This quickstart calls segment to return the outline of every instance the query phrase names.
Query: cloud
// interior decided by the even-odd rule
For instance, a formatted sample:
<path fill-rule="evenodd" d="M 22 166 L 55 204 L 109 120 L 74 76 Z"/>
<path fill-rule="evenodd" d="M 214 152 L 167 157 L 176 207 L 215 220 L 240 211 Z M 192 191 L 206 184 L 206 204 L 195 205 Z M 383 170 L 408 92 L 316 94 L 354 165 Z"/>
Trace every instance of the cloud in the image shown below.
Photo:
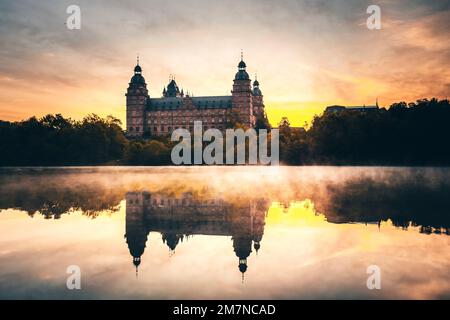
<path fill-rule="evenodd" d="M 197 96 L 229 93 L 240 49 L 244 49 L 250 75 L 258 71 L 262 89 L 267 101 L 275 101 L 267 108 L 293 109 L 296 104 L 295 119 L 290 122 L 300 124 L 310 119 L 311 105 L 320 113 L 324 106 L 319 103 L 365 104 L 372 103 L 377 96 L 388 104 L 397 100 L 447 95 L 450 81 L 449 65 L 450 1 L 430 2 L 422 0 L 406 1 L 380 0 L 383 30 L 371 31 L 365 27 L 366 9 L 372 1 L 358 0 L 298 0 L 282 0 L 274 2 L 270 0 L 228 0 L 217 2 L 202 0 L 188 0 L 180 2 L 159 0 L 126 2 L 117 0 L 78 1 L 82 11 L 82 30 L 68 30 L 64 24 L 67 18 L 66 9 L 73 1 L 48 1 L 17 0 L 0 3 L 0 39 L 2 43 L 0 50 L 0 109 L 3 119 L 18 119 L 12 111 L 21 108 L 24 114 L 40 115 L 57 110 L 70 116 L 79 115 L 88 110 L 86 103 L 103 115 L 111 113 L 124 119 L 124 92 L 128 83 L 136 54 L 140 54 L 151 96 L 159 96 L 169 74 L 176 74 L 179 85 L 194 92 Z M 283 100 L 290 107 L 284 108 L 280 104 Z M 306 109 L 304 118 L 300 115 L 302 108 Z M 3 116 L 11 110 L 11 117 Z M 10 100 L 17 95 L 20 99 Z"/>

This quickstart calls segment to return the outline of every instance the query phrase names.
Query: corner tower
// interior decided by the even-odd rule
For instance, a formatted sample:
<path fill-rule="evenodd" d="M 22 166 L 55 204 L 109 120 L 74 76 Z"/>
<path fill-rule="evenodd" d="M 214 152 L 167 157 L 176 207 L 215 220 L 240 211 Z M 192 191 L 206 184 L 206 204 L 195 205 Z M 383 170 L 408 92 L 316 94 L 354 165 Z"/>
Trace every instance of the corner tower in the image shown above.
<path fill-rule="evenodd" d="M 127 136 L 134 138 L 141 138 L 146 130 L 145 125 L 145 108 L 146 102 L 149 97 L 146 83 L 144 78 L 142 75 L 142 69 L 139 63 L 139 57 L 138 57 L 136 66 L 134 69 L 134 74 L 129 84 L 126 95 L 126 120 Z"/>
<path fill-rule="evenodd" d="M 255 80 L 253 83 L 253 95 L 252 99 L 253 111 L 253 115 L 257 118 L 263 118 L 265 117 L 265 113 L 262 93 L 259 87 L 259 80 L 258 82 L 257 77 L 255 74 Z"/>
<path fill-rule="evenodd" d="M 145 224 L 144 195 L 144 193 L 138 192 L 128 192 L 126 195 L 126 229 L 125 238 L 128 245 L 129 251 L 132 257 L 132 262 L 136 269 L 136 275 L 137 277 L 138 268 L 141 263 L 141 258 L 145 251 L 148 233 Z"/>
<path fill-rule="evenodd" d="M 253 114 L 251 81 L 247 72 L 246 71 L 246 65 L 243 59 L 243 55 L 241 51 L 241 60 L 238 65 L 238 71 L 235 76 L 233 84 L 232 97 L 232 112 L 238 116 L 240 122 L 249 127 L 253 127 L 255 124 L 255 120 Z"/>

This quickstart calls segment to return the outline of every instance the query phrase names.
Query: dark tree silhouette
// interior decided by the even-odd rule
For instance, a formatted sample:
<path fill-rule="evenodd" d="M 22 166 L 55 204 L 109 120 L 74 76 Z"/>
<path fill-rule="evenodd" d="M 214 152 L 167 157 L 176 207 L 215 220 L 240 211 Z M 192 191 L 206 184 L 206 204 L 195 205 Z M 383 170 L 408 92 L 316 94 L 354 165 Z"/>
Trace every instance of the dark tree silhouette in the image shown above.
<path fill-rule="evenodd" d="M 448 100 L 438 100 L 434 98 L 418 100 L 414 103 L 401 102 L 392 104 L 390 108 L 367 112 L 352 110 L 344 110 L 315 117 L 309 129 L 291 127 L 288 119 L 284 117 L 279 125 L 280 135 L 280 163 L 291 165 L 311 164 L 366 165 L 450 165 L 450 149 L 448 143 L 450 136 L 450 105 Z M 83 120 L 77 121 L 58 115 L 48 115 L 39 119 L 35 117 L 19 122 L 10 122 L 0 121 L 0 166 L 101 165 L 108 164 L 159 165 L 171 164 L 170 153 L 173 144 L 168 137 L 159 137 L 149 136 L 143 141 L 128 140 L 125 136 L 118 119 L 111 117 L 101 118 L 94 114 L 86 116 Z M 257 129 L 269 128 L 266 117 L 257 118 Z M 229 114 L 232 127 L 243 128 L 234 114 Z"/>
<path fill-rule="evenodd" d="M 306 133 L 305 141 L 298 137 L 293 137 L 292 132 L 294 128 L 288 127 L 285 121 L 280 127 L 280 146 L 282 154 L 287 155 L 283 159 L 285 164 L 292 164 L 305 163 L 309 164 L 370 165 L 382 164 L 393 165 L 450 165 L 450 149 L 446 146 L 450 138 L 450 127 L 447 123 L 450 119 L 450 105 L 448 100 L 439 101 L 435 98 L 419 100 L 415 103 L 396 102 L 387 110 L 383 108 L 376 111 L 365 112 L 353 110 L 345 110 L 335 113 L 325 113 L 314 118 L 311 128 Z M 300 152 L 290 152 L 303 144 Z"/>

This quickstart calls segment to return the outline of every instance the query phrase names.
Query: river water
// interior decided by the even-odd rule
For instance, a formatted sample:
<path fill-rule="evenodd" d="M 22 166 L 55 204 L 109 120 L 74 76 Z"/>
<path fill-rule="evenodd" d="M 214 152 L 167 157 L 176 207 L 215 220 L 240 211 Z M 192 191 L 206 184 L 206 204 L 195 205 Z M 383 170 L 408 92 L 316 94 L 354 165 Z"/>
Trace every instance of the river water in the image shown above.
<path fill-rule="evenodd" d="M 450 299 L 450 168 L 329 167 L 68 167 L 64 168 L 0 168 L 0 298 L 5 299 L 355 299 Z M 67 289 L 75 266 L 81 289 Z"/>

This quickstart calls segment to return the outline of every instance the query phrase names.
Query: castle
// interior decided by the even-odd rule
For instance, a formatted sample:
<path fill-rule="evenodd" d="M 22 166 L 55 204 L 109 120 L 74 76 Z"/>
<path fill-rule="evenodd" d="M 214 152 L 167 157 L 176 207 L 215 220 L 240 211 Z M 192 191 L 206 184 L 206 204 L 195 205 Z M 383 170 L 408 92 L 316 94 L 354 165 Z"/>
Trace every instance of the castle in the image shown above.
<path fill-rule="evenodd" d="M 127 192 L 126 197 L 126 231 L 125 236 L 136 270 L 141 263 L 141 259 L 148 244 L 148 233 L 157 232 L 161 234 L 163 242 L 169 247 L 170 251 L 174 252 L 177 245 L 187 237 L 198 235 L 226 236 L 231 237 L 234 251 L 238 261 L 238 268 L 243 276 L 248 267 L 247 259 L 252 252 L 252 246 L 257 253 L 260 248 L 264 232 L 266 215 L 269 205 L 267 201 L 261 199 L 240 204 L 230 203 L 220 197 L 216 198 L 202 198 L 189 191 L 178 196 L 142 191 L 140 192 Z"/>
<path fill-rule="evenodd" d="M 259 117 L 265 117 L 263 96 L 256 78 L 252 88 L 250 77 L 246 70 L 246 66 L 241 53 L 241 60 L 238 65 L 238 71 L 235 76 L 230 96 L 208 96 L 194 97 L 181 91 L 173 77 L 165 88 L 160 98 L 151 98 L 148 93 L 147 86 L 138 60 L 126 94 L 126 124 L 127 136 L 131 138 L 145 138 L 152 135 L 160 136 L 169 135 L 177 128 L 182 128 L 193 132 L 194 121 L 202 121 L 203 130 L 214 128 L 224 131 L 231 121 L 237 121 L 250 128 L 255 127 L 256 121 Z"/>

